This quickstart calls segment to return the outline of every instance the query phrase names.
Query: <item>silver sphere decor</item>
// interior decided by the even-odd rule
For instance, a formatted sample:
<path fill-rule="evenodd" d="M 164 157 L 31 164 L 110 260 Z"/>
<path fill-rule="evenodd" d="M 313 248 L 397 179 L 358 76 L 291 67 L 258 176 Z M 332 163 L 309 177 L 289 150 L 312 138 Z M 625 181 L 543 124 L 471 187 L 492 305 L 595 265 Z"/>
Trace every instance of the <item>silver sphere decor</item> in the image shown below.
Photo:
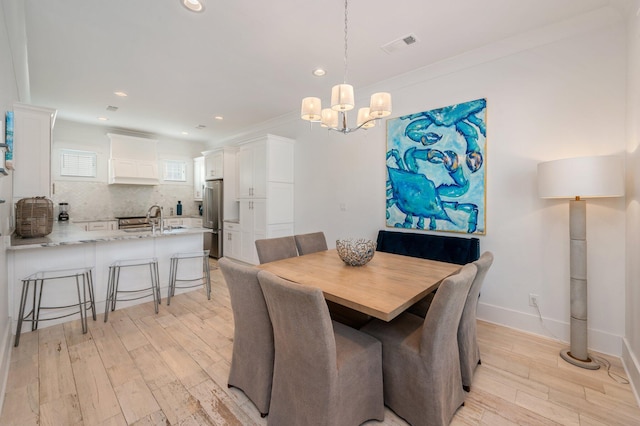
<path fill-rule="evenodd" d="M 350 238 L 346 239 L 340 239 L 336 240 L 336 247 L 338 254 L 342 261 L 351 266 L 362 266 L 369 262 L 374 256 L 376 245 L 374 241 L 361 238 L 357 239 Z"/>

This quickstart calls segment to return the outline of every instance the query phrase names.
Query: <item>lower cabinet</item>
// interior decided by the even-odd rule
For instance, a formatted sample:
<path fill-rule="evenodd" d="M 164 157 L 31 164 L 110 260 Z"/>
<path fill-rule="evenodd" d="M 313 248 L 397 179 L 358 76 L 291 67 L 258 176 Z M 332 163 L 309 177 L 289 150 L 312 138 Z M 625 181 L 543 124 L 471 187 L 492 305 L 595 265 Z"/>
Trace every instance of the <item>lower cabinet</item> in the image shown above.
<path fill-rule="evenodd" d="M 112 231 L 118 229 L 118 222 L 114 220 L 115 221 L 96 221 L 79 223 L 78 225 L 82 227 L 86 231 Z"/>
<path fill-rule="evenodd" d="M 255 245 L 255 241 L 259 239 L 279 237 L 293 235 L 294 231 L 294 225 L 292 221 L 279 223 L 269 223 L 270 216 L 268 212 L 267 200 L 263 199 L 256 199 L 252 200 L 240 200 L 240 216 L 239 231 L 233 231 L 240 234 L 232 234 L 228 238 L 239 238 L 239 249 L 235 243 L 231 252 L 225 249 L 225 256 L 233 257 L 239 260 L 252 264 L 258 264 L 259 262 Z M 228 244 L 227 238 L 224 243 Z"/>
<path fill-rule="evenodd" d="M 241 248 L 240 227 L 238 223 L 225 223 L 223 231 L 223 256 L 240 260 L 242 256 Z"/>

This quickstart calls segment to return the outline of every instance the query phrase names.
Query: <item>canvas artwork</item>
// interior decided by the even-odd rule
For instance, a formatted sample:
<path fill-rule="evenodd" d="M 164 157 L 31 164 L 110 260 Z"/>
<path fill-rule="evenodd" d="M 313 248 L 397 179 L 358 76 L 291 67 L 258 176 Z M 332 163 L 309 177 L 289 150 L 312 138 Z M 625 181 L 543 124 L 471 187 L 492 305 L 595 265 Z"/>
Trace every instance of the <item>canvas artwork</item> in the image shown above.
<path fill-rule="evenodd" d="M 476 234 L 485 234 L 486 188 L 486 98 L 471 101 L 387 120 L 387 142 L 386 163 L 387 171 L 386 194 L 386 225 L 390 227 Z"/>

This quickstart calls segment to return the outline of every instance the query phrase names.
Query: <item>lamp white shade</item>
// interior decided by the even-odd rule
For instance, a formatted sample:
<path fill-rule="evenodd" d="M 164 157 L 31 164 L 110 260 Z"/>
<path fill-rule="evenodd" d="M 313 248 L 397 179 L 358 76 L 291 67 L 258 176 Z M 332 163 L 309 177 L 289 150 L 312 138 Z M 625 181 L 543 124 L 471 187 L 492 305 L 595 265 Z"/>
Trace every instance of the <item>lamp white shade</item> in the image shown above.
<path fill-rule="evenodd" d="M 321 118 L 321 100 L 316 97 L 307 97 L 303 98 L 301 108 L 301 118 L 308 121 L 319 121 Z"/>
<path fill-rule="evenodd" d="M 357 120 L 357 127 L 363 126 L 361 127 L 365 129 L 371 128 L 375 126 L 375 121 L 370 115 L 370 108 L 366 107 L 358 109 Z"/>
<path fill-rule="evenodd" d="M 332 90 L 331 103 L 331 108 L 335 111 L 347 111 L 353 109 L 355 104 L 354 99 L 354 93 L 353 86 L 348 84 L 340 84 L 333 86 Z"/>
<path fill-rule="evenodd" d="M 333 110 L 330 108 L 326 108 L 321 111 L 322 118 L 321 119 L 321 127 L 338 128 L 338 112 Z"/>
<path fill-rule="evenodd" d="M 380 92 L 372 94 L 370 101 L 370 114 L 372 118 L 382 118 L 390 115 L 392 111 L 391 102 L 391 97 L 390 93 L 386 92 Z"/>
<path fill-rule="evenodd" d="M 624 164 L 621 156 L 594 156 L 563 159 L 538 163 L 538 193 L 541 198 L 575 198 L 618 197 L 624 196 Z"/>

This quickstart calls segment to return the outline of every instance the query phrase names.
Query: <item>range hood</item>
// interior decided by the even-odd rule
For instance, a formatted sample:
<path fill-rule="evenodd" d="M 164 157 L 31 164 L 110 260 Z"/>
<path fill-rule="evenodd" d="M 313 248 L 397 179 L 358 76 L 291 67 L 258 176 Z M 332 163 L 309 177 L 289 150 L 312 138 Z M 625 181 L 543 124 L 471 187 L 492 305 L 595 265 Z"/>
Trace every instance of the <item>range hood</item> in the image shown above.
<path fill-rule="evenodd" d="M 159 185 L 157 152 L 156 150 L 157 140 L 147 139 L 125 135 L 113 134 L 109 133 L 110 143 L 109 174 L 108 184 L 115 184 L 142 185 Z"/>

